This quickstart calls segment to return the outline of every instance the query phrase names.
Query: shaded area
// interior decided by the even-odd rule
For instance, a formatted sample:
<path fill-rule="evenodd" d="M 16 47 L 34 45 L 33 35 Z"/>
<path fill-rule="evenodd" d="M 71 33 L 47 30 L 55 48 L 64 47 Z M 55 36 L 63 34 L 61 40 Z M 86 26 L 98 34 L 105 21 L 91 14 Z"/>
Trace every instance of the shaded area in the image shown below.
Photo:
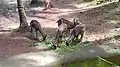
<path fill-rule="evenodd" d="M 113 56 L 105 58 L 107 60 L 115 64 L 120 66 L 120 55 L 115 55 L 117 56 Z"/>
<path fill-rule="evenodd" d="M 28 47 L 29 45 L 34 44 L 34 41 L 32 41 L 29 39 L 25 37 L 24 37 L 26 33 L 22 33 L 22 34 L 18 32 L 12 32 L 12 33 L 8 31 L 5 32 L 4 30 L 4 32 L 0 32 L 0 45 L 1 43 L 0 47 L 1 45 L 0 50 L 0 58 L 3 58 L 12 56 L 20 54 L 27 53 L 35 51 L 38 51 L 44 49 L 44 46 L 41 46 L 42 49 L 36 49 L 36 47 L 32 46 Z"/>
<path fill-rule="evenodd" d="M 64 64 L 58 67 L 75 67 L 73 66 L 78 67 L 76 66 L 83 67 L 95 67 L 93 66 L 98 67 L 114 67 L 118 66 L 118 67 L 120 66 L 116 64 L 107 60 L 100 57 L 96 58 L 98 59 L 92 59 L 80 61 L 81 60 L 77 61 L 72 61 L 74 62 Z M 115 56 L 114 57 L 115 59 Z M 109 58 L 110 58 L 110 57 L 109 56 Z M 119 62 L 119 61 L 118 60 L 118 62 Z"/>
<path fill-rule="evenodd" d="M 35 43 L 39 43 L 41 42 L 32 38 L 34 37 L 31 37 L 29 27 L 25 29 L 21 29 L 7 30 L 0 30 L 0 45 L 1 43 L 0 47 L 1 45 L 0 52 L 0 58 L 3 58 L 12 56 L 20 54 L 32 52 L 37 51 L 42 52 L 40 51 L 45 51 L 54 50 L 50 47 L 45 46 L 47 45 L 41 43 L 41 45 L 37 46 L 31 46 L 35 44 Z M 51 28 L 47 27 L 49 28 L 43 28 L 44 32 L 46 32 L 47 36 L 48 34 L 47 39 L 54 38 L 55 36 L 55 32 L 52 32 L 56 30 L 56 28 Z"/>

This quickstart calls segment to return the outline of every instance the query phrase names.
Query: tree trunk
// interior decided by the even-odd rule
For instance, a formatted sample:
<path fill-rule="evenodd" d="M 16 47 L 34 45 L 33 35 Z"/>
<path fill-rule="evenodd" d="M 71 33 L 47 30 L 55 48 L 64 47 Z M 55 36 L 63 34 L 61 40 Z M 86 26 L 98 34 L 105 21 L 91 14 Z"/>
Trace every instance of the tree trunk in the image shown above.
<path fill-rule="evenodd" d="M 23 5 L 22 0 L 17 0 L 18 11 L 19 13 L 20 25 L 19 27 L 22 28 L 24 28 L 28 26 L 27 20 L 26 19 L 26 15 L 24 10 L 24 6 Z"/>

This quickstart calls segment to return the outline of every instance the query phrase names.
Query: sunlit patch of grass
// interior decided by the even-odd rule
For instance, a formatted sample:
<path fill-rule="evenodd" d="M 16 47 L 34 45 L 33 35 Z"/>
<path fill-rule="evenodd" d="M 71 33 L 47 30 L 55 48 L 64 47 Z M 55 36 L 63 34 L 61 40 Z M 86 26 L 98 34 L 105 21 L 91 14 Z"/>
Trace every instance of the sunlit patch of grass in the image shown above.
<path fill-rule="evenodd" d="M 61 54 L 66 53 L 66 52 L 69 53 L 75 51 L 77 48 L 77 46 L 67 46 L 62 44 L 60 47 L 60 49 L 59 47 L 56 51 Z"/>
<path fill-rule="evenodd" d="M 80 50 L 80 48 L 86 47 L 92 44 L 88 41 L 82 42 L 76 42 L 75 40 L 73 44 L 72 42 L 70 46 L 66 46 L 65 43 L 61 43 L 60 46 L 61 47 L 57 49 L 56 52 L 61 53 L 59 54 L 69 53 Z"/>

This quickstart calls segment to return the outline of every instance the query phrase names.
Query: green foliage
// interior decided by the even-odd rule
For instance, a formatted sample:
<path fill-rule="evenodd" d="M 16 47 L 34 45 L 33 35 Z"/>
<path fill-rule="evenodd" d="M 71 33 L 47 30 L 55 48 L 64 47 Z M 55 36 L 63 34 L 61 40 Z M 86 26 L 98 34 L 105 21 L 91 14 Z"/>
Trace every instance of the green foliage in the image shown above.
<path fill-rule="evenodd" d="M 69 45 L 71 46 L 66 46 L 65 43 L 61 43 L 60 46 L 61 47 L 56 50 L 59 54 L 69 53 L 74 52 L 80 50 L 80 48 L 87 47 L 92 44 L 88 41 L 82 42 L 74 41 L 74 42 Z"/>
<path fill-rule="evenodd" d="M 65 52 L 70 53 L 78 49 L 77 46 L 66 46 L 66 45 L 62 43 L 60 46 L 61 47 L 56 50 L 56 51 L 61 54 L 65 53 L 67 53 Z"/>
<path fill-rule="evenodd" d="M 44 42 L 45 45 L 50 45 L 51 44 L 51 40 L 50 39 L 46 39 Z"/>
<path fill-rule="evenodd" d="M 98 59 L 85 60 L 81 61 L 76 61 L 72 62 L 65 66 L 66 67 L 120 67 L 118 66 L 117 65 L 110 62 L 104 59 L 99 57 Z"/>

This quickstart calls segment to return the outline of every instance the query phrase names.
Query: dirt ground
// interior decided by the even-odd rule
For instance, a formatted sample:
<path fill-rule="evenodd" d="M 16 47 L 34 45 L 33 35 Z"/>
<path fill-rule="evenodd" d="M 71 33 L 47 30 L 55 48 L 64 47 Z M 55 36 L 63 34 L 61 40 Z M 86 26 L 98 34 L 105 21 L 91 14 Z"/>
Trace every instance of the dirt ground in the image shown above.
<path fill-rule="evenodd" d="M 74 17 L 79 18 L 79 19 L 86 27 L 86 33 L 84 39 L 84 41 L 93 41 L 106 38 L 107 37 L 112 36 L 112 35 L 120 33 L 119 28 L 120 30 L 119 22 L 120 24 L 119 16 L 120 18 L 120 10 L 118 10 L 119 8 L 111 10 L 97 10 L 89 12 L 86 12 L 82 13 L 89 5 L 89 3 L 87 3 L 79 5 L 79 7 L 75 6 L 75 5 L 69 1 L 66 0 L 63 4 L 61 1 L 56 3 L 60 3 L 59 4 L 55 6 L 58 7 L 59 5 L 59 8 L 52 8 L 51 10 L 42 11 L 43 7 L 30 8 L 26 10 L 27 19 L 28 23 L 33 19 L 35 19 L 39 21 L 45 32 L 50 36 L 47 37 L 54 37 L 55 33 L 54 33 L 57 27 L 56 21 L 60 18 L 63 17 L 71 21 L 72 21 Z M 24 53 L 26 53 L 43 50 L 46 47 L 42 46 L 34 47 L 30 47 L 26 46 L 29 45 L 33 43 L 32 40 L 31 40 L 24 36 L 24 34 L 30 34 L 28 33 L 16 33 L 11 30 L 19 27 L 19 19 L 18 14 L 17 12 L 3 11 L 4 12 L 0 12 L 0 58 L 3 58 L 12 56 Z M 37 48 L 39 47 L 39 49 Z"/>

